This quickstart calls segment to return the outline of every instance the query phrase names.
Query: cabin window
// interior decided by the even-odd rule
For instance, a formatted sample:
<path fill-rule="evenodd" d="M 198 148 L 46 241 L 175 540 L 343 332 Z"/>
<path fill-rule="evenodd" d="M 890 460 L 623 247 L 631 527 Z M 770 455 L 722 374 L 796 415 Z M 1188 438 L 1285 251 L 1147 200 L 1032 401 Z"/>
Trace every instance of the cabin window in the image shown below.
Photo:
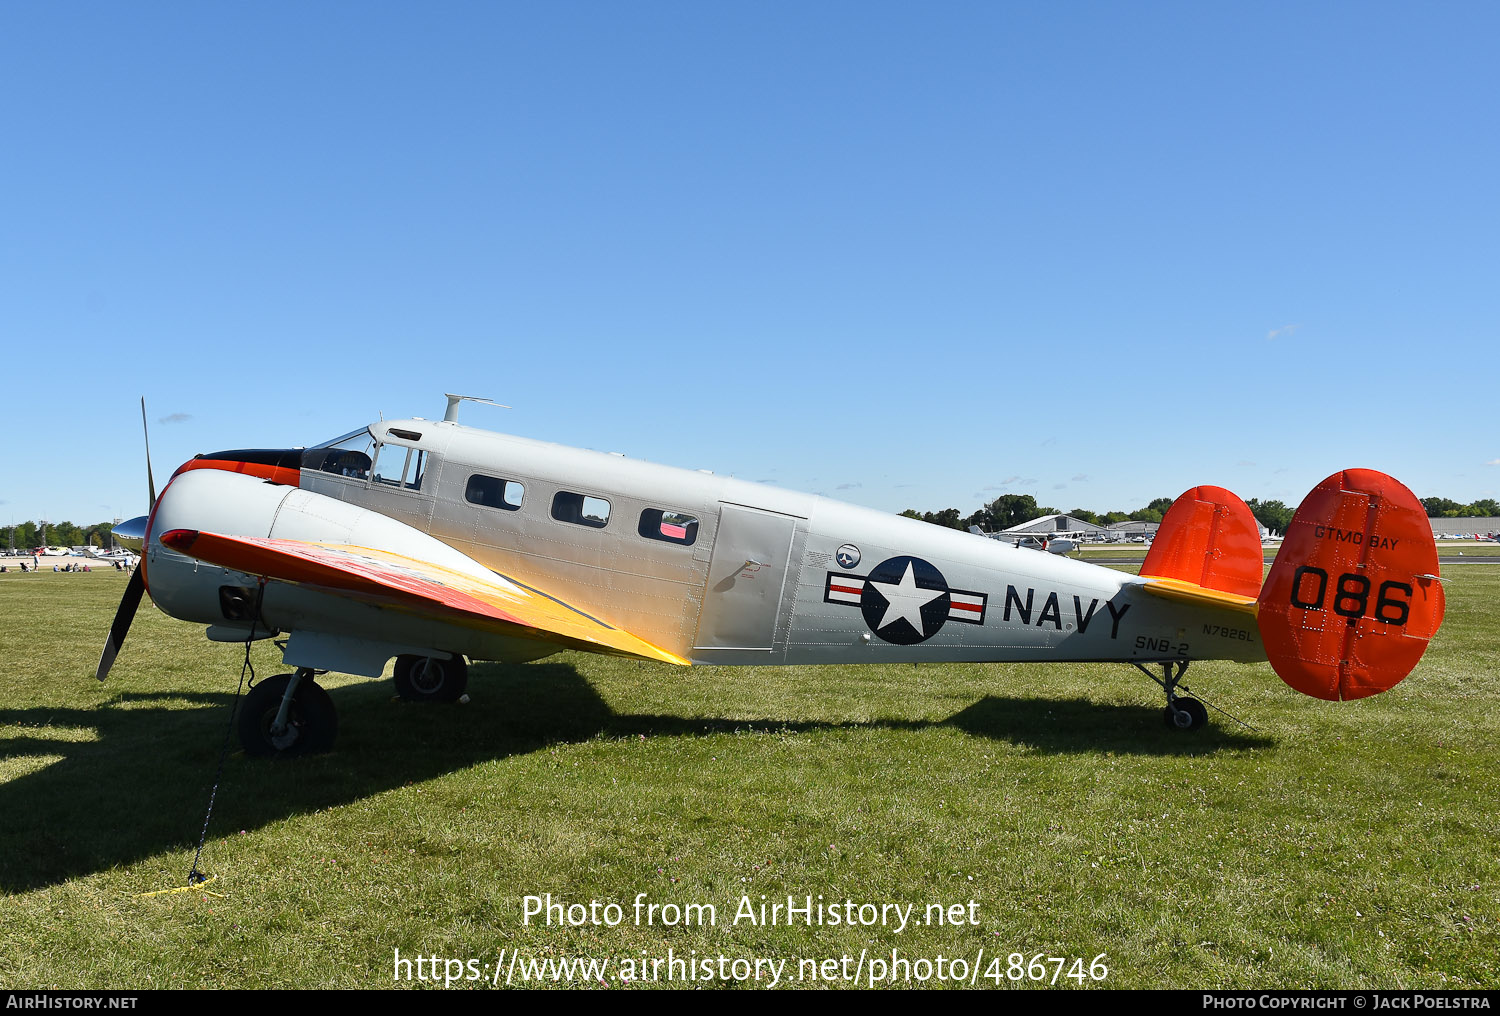
<path fill-rule="evenodd" d="M 424 470 L 425 452 L 397 445 L 378 445 L 372 467 L 372 479 L 378 484 L 413 490 L 420 490 Z"/>
<path fill-rule="evenodd" d="M 578 493 L 563 491 L 554 496 L 551 513 L 555 520 L 597 528 L 604 528 L 607 524 L 610 511 L 610 503 L 605 499 Z"/>
<path fill-rule="evenodd" d="M 645 510 L 640 517 L 639 533 L 642 537 L 691 547 L 696 539 L 699 523 L 696 517 L 680 512 L 653 508 Z"/>
<path fill-rule="evenodd" d="M 506 480 L 481 474 L 474 474 L 469 477 L 466 487 L 465 497 L 468 502 L 487 507 L 513 511 L 520 509 L 524 495 L 524 485 L 518 482 Z"/>

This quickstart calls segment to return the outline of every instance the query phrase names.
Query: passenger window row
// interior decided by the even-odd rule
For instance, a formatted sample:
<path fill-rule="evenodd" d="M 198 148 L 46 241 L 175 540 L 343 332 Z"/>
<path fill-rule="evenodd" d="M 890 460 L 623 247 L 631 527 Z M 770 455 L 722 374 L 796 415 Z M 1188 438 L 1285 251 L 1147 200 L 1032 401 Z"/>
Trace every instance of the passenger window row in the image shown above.
<path fill-rule="evenodd" d="M 649 507 L 641 513 L 637 533 L 644 538 L 691 547 L 695 543 L 699 525 L 698 518 L 682 512 Z M 604 528 L 609 522 L 611 503 L 604 498 L 575 492 L 559 491 L 553 498 L 550 515 L 557 521 L 595 528 Z M 472 474 L 467 481 L 465 495 L 467 502 L 485 507 L 510 511 L 519 510 L 524 499 L 524 485 L 519 482 L 480 474 Z"/>

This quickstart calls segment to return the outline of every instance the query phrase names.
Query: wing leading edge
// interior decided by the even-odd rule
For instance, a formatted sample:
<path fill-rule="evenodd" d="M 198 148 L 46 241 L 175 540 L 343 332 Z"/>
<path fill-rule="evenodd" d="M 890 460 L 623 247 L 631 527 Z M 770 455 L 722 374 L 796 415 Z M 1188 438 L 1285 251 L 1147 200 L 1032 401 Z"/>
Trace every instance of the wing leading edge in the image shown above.
<path fill-rule="evenodd" d="M 687 666 L 689 661 L 608 624 L 544 592 L 492 573 L 492 580 L 467 574 L 428 562 L 372 548 L 281 539 L 236 537 L 180 528 L 161 535 L 161 542 L 179 553 L 232 570 L 317 589 L 367 603 L 375 603 L 433 619 L 564 645 L 586 651 Z"/>

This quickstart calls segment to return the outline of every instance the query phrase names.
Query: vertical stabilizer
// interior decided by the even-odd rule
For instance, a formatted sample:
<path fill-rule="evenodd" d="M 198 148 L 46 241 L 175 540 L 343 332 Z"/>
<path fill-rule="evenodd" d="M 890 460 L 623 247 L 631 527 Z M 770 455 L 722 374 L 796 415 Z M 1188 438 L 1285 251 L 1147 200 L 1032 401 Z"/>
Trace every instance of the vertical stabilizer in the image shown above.
<path fill-rule="evenodd" d="M 1142 577 L 1171 579 L 1210 589 L 1254 598 L 1260 589 L 1264 565 L 1258 526 L 1247 505 L 1234 493 L 1217 486 L 1198 486 L 1186 492 L 1170 505 L 1140 571 Z"/>
<path fill-rule="evenodd" d="M 1278 675 L 1292 687 L 1314 697 L 1333 700 L 1355 699 L 1385 691 L 1404 678 L 1416 665 L 1442 621 L 1445 600 L 1438 577 L 1437 553 L 1430 522 L 1412 491 L 1386 474 L 1366 469 L 1348 469 L 1328 477 L 1313 490 L 1297 509 L 1258 601 L 1258 622 L 1267 654 Z"/>

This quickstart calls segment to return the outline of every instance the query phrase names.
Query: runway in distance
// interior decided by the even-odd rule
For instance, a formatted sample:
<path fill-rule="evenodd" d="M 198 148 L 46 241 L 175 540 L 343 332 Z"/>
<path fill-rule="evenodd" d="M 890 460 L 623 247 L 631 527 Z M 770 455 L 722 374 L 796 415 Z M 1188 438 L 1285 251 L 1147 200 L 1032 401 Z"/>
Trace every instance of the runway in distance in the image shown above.
<path fill-rule="evenodd" d="M 1345 469 L 1320 482 L 1299 507 L 1264 584 L 1260 532 L 1245 502 L 1218 486 L 1195 486 L 1172 504 L 1137 576 L 814 495 L 477 429 L 456 422 L 462 396 L 449 396 L 444 420 L 383 420 L 311 448 L 230 450 L 199 455 L 178 468 L 147 515 L 115 527 L 116 539 L 142 555 L 114 619 L 96 675 L 105 679 L 145 592 L 169 616 L 206 626 L 207 638 L 228 643 L 275 638 L 290 672 L 259 682 L 248 695 L 238 728 L 250 755 L 293 755 L 330 749 L 338 725 L 333 703 L 314 678 L 327 670 L 378 678 L 393 657 L 396 688 L 408 700 L 454 700 L 465 692 L 468 660 L 526 662 L 569 648 L 683 665 L 1112 661 L 1136 665 L 1164 688 L 1166 725 L 1192 731 L 1208 721 L 1204 704 L 1177 692 L 1193 660 L 1269 661 L 1287 685 L 1319 699 L 1354 699 L 1386 690 L 1412 671 L 1442 621 L 1444 602 L 1431 527 L 1415 495 L 1393 478 L 1369 469 Z"/>

